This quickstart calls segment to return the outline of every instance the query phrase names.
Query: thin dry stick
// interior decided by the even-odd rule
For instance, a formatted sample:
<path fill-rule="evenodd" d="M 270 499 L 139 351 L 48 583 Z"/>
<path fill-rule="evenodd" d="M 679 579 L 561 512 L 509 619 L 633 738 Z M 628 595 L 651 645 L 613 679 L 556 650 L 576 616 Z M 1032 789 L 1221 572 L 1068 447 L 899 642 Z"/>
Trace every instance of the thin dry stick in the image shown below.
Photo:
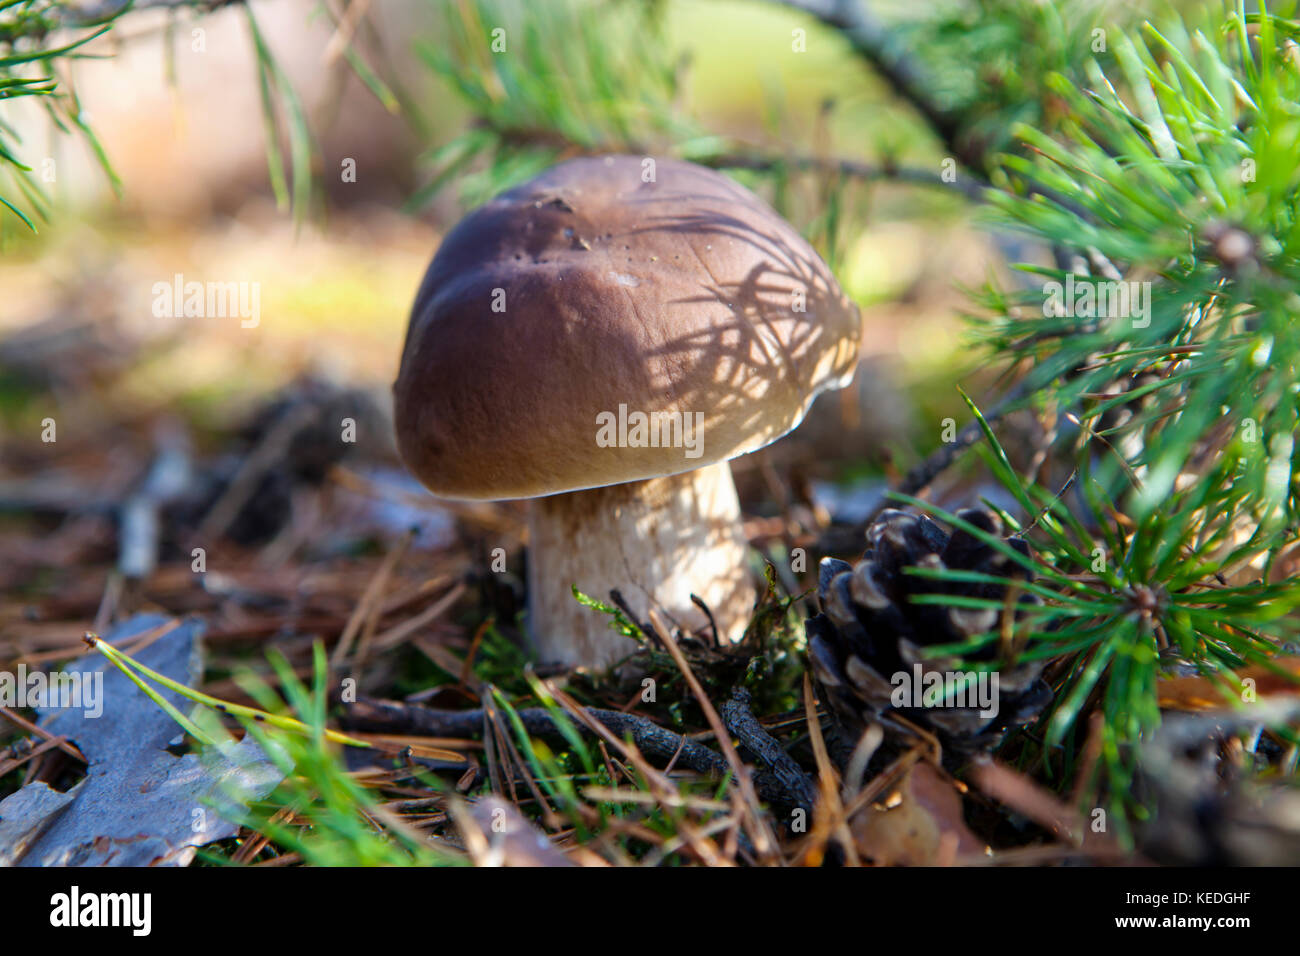
<path fill-rule="evenodd" d="M 1095 864 L 1101 863 L 1134 864 L 1133 855 L 1117 847 L 1081 847 L 1077 848 L 1062 844 L 1049 844 L 998 851 L 991 853 L 966 853 L 954 862 L 962 867 L 1041 866 L 1076 861 Z"/>
<path fill-rule="evenodd" d="M 841 33 L 859 56 L 866 60 L 899 96 L 911 104 L 956 158 L 975 176 L 983 181 L 988 157 L 979 140 L 965 133 L 961 115 L 944 107 L 934 92 L 935 84 L 920 61 L 896 42 L 887 26 L 879 20 L 858 0 L 780 0 L 786 5 L 810 14 Z"/>
<path fill-rule="evenodd" d="M 658 803 L 660 798 L 641 790 L 609 787 L 588 786 L 582 790 L 583 796 L 595 801 L 636 803 L 648 805 Z M 731 804 L 707 798 L 678 794 L 670 800 L 672 806 L 710 812 L 724 812 L 732 809 Z"/>
<path fill-rule="evenodd" d="M 944 179 L 941 173 L 926 169 L 900 166 L 891 162 L 869 163 L 851 159 L 805 155 L 777 155 L 727 153 L 702 157 L 698 161 L 703 165 L 717 169 L 743 169 L 763 172 L 781 168 L 865 180 L 889 180 L 908 184 L 929 186 L 957 191 L 974 201 L 985 200 L 988 188 L 987 184 L 972 178 L 964 178 L 951 182 Z"/>
<path fill-rule="evenodd" d="M 54 740 L 43 741 L 24 753 L 19 753 L 11 759 L 0 761 L 0 779 L 38 757 L 59 746 L 66 738 L 58 738 Z M 9 747 L 6 752 L 13 754 L 24 744 L 29 742 L 29 738 L 24 738 Z"/>
<path fill-rule="evenodd" d="M 128 654 L 135 655 L 169 633 L 183 622 L 184 618 L 174 618 L 143 632 L 117 639 L 114 646 Z M 30 666 L 80 656 L 84 651 L 83 631 L 67 638 L 67 645 L 46 651 L 24 654 L 15 659 L 15 664 L 24 663 Z"/>
<path fill-rule="evenodd" d="M 484 709 L 440 710 L 417 704 L 382 700 L 359 696 L 357 701 L 345 704 L 345 723 L 352 728 L 390 733 L 408 733 L 433 737 L 466 737 L 482 733 Z M 614 735 L 631 735 L 640 751 L 660 760 L 670 760 L 680 753 L 680 761 L 690 770 L 722 777 L 729 767 L 720 755 L 689 737 L 665 729 L 643 717 L 597 708 L 585 708 L 586 712 Z M 517 713 L 529 734 L 556 738 L 560 733 L 550 714 L 542 708 L 520 708 Z"/>
<path fill-rule="evenodd" d="M 494 623 L 494 619 L 490 617 L 482 621 L 476 630 L 466 654 L 459 678 L 459 684 L 468 689 L 475 676 L 473 666 L 474 661 L 483 639 L 487 632 Z"/>
<path fill-rule="evenodd" d="M 383 593 L 392 572 L 409 547 L 415 533 L 413 529 L 405 533 L 394 548 L 387 553 L 369 581 L 350 617 L 331 655 L 330 664 L 332 668 L 339 668 L 345 661 L 357 634 L 364 623 L 377 620 Z"/>
<path fill-rule="evenodd" d="M 565 825 L 565 821 L 546 799 L 535 779 L 527 762 L 520 753 L 513 739 L 512 729 L 503 722 L 499 714 L 494 707 L 492 714 L 499 741 L 509 752 L 511 759 L 518 770 L 512 774 L 509 780 L 511 792 L 510 801 L 517 806 L 519 802 L 518 794 L 514 784 L 515 776 L 521 777 L 542 811 L 544 825 L 551 830 L 559 830 Z"/>
<path fill-rule="evenodd" d="M 630 762 L 660 800 L 660 804 L 671 817 L 670 802 L 678 793 L 677 789 L 666 776 L 649 764 L 634 744 L 627 745 L 575 700 L 549 682 L 544 683 L 552 697 L 590 731 L 605 741 Z M 684 819 L 677 819 L 677 830 L 700 860 L 711 866 L 731 866 L 731 860 L 721 855 L 711 840 L 703 836 L 698 829 Z"/>
<path fill-rule="evenodd" d="M 825 831 L 834 832 L 843 847 L 849 866 L 859 865 L 855 846 L 847 825 L 847 818 L 839 794 L 837 775 L 829 756 L 821 730 L 810 674 L 804 672 L 803 691 L 809 736 L 818 768 L 821 793 L 822 798 L 814 809 L 815 819 L 814 834 L 821 834 L 819 852 L 825 841 Z M 826 829 L 822 830 L 822 819 Z"/>
<path fill-rule="evenodd" d="M 250 864 L 271 841 L 270 837 L 259 832 L 242 845 L 231 858 L 231 862 L 237 864 Z M 269 818 L 268 825 L 273 826 L 280 824 L 292 825 L 295 812 L 293 808 L 285 806 L 279 809 Z"/>
<path fill-rule="evenodd" d="M 372 643 L 373 650 L 380 651 L 401 643 L 417 631 L 427 626 L 440 617 L 465 593 L 466 587 L 464 583 L 460 582 L 448 592 L 440 600 L 417 616 L 401 624 L 395 626 L 377 636 Z"/>
<path fill-rule="evenodd" d="M 376 595 L 367 610 L 353 663 L 355 669 L 359 671 L 363 669 L 374 642 L 382 611 L 382 597 L 392 573 L 408 549 L 415 536 L 415 530 L 407 532 L 389 555 L 392 559 L 376 576 Z"/>
<path fill-rule="evenodd" d="M 94 619 L 94 630 L 99 631 L 107 629 L 119 605 L 124 586 L 124 579 L 121 573 L 115 570 L 108 573 L 104 592 Z"/>
<path fill-rule="evenodd" d="M 665 858 L 688 844 L 687 839 L 680 834 L 660 843 L 656 850 L 645 858 L 642 865 L 656 865 Z M 694 832 L 702 839 L 712 839 L 715 835 L 725 832 L 729 835 L 734 834 L 735 823 L 731 817 L 721 817 L 705 825 Z"/>
<path fill-rule="evenodd" d="M 852 801 L 862 788 L 863 778 L 869 763 L 884 739 L 883 728 L 877 723 L 872 723 L 867 726 L 854 749 L 847 764 L 843 784 L 846 799 Z"/>
<path fill-rule="evenodd" d="M 322 54 L 322 65 L 333 66 L 352 43 L 355 31 L 369 9 L 371 0 L 352 0 L 341 13 L 335 11 L 331 3 L 330 12 L 331 18 L 337 21 L 337 26 Z"/>
<path fill-rule="evenodd" d="M 1090 850 L 1118 849 L 1118 844 L 1109 834 L 1090 831 L 1080 813 L 1028 777 L 987 757 L 974 763 L 969 775 L 970 781 L 988 796 L 1022 814 L 1055 834 L 1067 843 Z"/>
<path fill-rule="evenodd" d="M 133 13 L 152 8 L 179 9 L 190 9 L 196 12 L 208 12 L 223 6 L 232 5 L 242 0 L 137 0 L 133 3 L 128 0 L 94 0 L 84 5 L 55 6 L 46 15 L 53 18 L 61 27 L 68 28 L 96 26 L 108 18 L 129 12 Z"/>
<path fill-rule="evenodd" d="M 120 642 L 110 642 L 123 653 L 132 656 L 136 656 L 183 624 L 185 619 L 181 617 L 176 617 L 146 631 L 130 636 Z"/>
<path fill-rule="evenodd" d="M 1092 714 L 1089 720 L 1088 733 L 1079 763 L 1079 772 L 1070 802 L 1072 806 L 1083 806 L 1083 799 L 1094 770 L 1102 754 L 1104 741 L 1104 714 L 1099 710 Z"/>
<path fill-rule="evenodd" d="M 503 781 L 497 754 L 497 742 L 490 700 L 484 699 L 484 706 L 481 711 L 481 731 L 483 739 L 489 779 L 493 792 L 504 793 Z"/>
<path fill-rule="evenodd" d="M 915 497 L 921 493 L 957 460 L 963 452 L 976 443 L 984 435 L 979 421 L 971 421 L 959 431 L 952 442 L 943 444 L 926 458 L 909 470 L 894 490 L 899 493 Z M 1013 410 L 1026 391 L 1022 383 L 1012 388 L 992 409 L 984 413 L 985 422 L 991 426 Z M 868 528 L 885 509 L 899 506 L 886 495 L 860 524 L 863 529 Z"/>
<path fill-rule="evenodd" d="M 6 707 L 0 706 L 0 715 L 7 719 L 29 733 L 34 734 L 62 750 L 70 756 L 84 763 L 88 763 L 87 759 L 76 746 L 67 741 L 66 737 L 53 735 L 43 728 L 27 720 Z"/>
<path fill-rule="evenodd" d="M 1094 430 L 1088 422 L 1082 420 L 1073 413 L 1066 413 L 1065 417 L 1083 432 L 1088 439 L 1095 439 L 1105 446 L 1111 452 L 1124 470 L 1126 475 L 1136 490 L 1141 491 L 1144 486 L 1136 472 L 1121 452 L 1103 436 Z"/>
<path fill-rule="evenodd" d="M 607 773 L 613 784 L 617 785 L 620 776 L 624 777 L 630 782 L 636 783 L 633 775 L 627 770 L 623 764 L 616 762 L 610 754 L 605 741 L 598 739 L 597 744 Z"/>
<path fill-rule="evenodd" d="M 728 762 L 736 780 L 742 802 L 742 813 L 749 823 L 748 831 L 757 853 L 765 859 L 775 855 L 776 841 L 758 809 L 759 802 L 749 770 L 741 760 L 721 719 L 656 609 L 649 611 L 651 623 L 695 696 L 724 756 Z"/>

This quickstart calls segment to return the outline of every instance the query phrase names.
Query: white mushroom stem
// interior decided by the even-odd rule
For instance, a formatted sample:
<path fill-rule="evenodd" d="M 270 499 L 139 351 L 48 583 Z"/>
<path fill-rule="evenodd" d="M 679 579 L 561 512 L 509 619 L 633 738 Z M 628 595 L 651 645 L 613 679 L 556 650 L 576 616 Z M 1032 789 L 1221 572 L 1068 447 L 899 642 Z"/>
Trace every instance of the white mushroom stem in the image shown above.
<path fill-rule="evenodd" d="M 696 593 L 712 611 L 721 641 L 740 640 L 757 595 L 747 565 L 747 542 L 742 531 L 738 501 L 728 462 L 724 461 L 684 474 L 535 499 L 531 502 L 529 528 L 529 630 L 541 661 L 575 666 L 608 667 L 633 651 L 636 644 L 611 629 L 609 616 L 581 605 L 572 595 L 572 586 L 606 604 L 611 590 L 617 588 L 638 620 L 645 621 L 652 606 L 688 630 L 707 630 L 709 621 L 689 596 Z"/>

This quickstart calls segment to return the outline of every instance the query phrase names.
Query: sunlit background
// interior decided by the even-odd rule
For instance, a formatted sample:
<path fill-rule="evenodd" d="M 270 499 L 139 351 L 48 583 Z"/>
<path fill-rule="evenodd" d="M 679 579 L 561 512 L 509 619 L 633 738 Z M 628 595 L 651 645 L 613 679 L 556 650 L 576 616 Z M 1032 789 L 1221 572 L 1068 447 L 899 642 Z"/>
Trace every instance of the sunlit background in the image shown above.
<path fill-rule="evenodd" d="M 299 221 L 272 193 L 254 47 L 243 11 L 233 6 L 199 18 L 141 11 L 89 48 L 106 58 L 75 61 L 66 75 L 121 184 L 116 193 L 84 136 L 61 134 L 33 102 L 4 107 L 6 120 L 22 132 L 22 158 L 40 174 L 47 159 L 54 160 L 50 215 L 33 233 L 7 213 L 0 269 L 0 325 L 7 334 L 56 318 L 93 323 L 136 346 L 150 344 L 151 358 L 98 394 L 114 408 L 175 406 L 220 419 L 306 369 L 382 390 L 393 378 L 410 300 L 441 234 L 484 189 L 472 181 L 467 196 L 454 173 L 434 197 L 418 195 L 437 169 L 427 158 L 466 130 L 467 109 L 419 51 L 445 49 L 451 41 L 443 17 L 464 12 L 459 4 L 384 2 L 368 6 L 354 44 L 408 104 L 387 109 L 350 68 L 336 29 L 312 2 L 278 0 L 250 5 L 315 137 L 310 200 Z M 681 111 L 711 133 L 797 152 L 873 161 L 884 155 L 939 173 L 942 153 L 836 36 L 813 33 L 811 54 L 791 52 L 792 31 L 810 24 L 796 12 L 746 1 L 664 3 L 663 30 L 673 60 L 681 63 Z M 866 410 L 889 436 L 906 440 L 914 401 L 955 408 L 955 393 L 928 388 L 963 362 L 960 334 L 961 284 L 980 285 L 1000 260 L 987 238 L 972 226 L 969 205 L 934 188 L 881 182 L 851 189 L 852 212 L 834 236 L 837 273 L 865 312 L 864 353 L 902 394 L 882 386 Z M 192 280 L 260 282 L 262 320 L 254 330 L 220 319 L 161 321 L 151 314 L 152 286 L 179 273 Z M 827 254 L 827 231 L 812 219 L 818 186 L 804 182 L 787 199 L 787 213 Z M 44 416 L 9 401 L 4 406 L 6 428 L 22 432 Z M 735 174 L 773 198 L 763 181 L 742 171 Z M 346 160 L 356 163 L 355 183 L 342 181 Z"/>

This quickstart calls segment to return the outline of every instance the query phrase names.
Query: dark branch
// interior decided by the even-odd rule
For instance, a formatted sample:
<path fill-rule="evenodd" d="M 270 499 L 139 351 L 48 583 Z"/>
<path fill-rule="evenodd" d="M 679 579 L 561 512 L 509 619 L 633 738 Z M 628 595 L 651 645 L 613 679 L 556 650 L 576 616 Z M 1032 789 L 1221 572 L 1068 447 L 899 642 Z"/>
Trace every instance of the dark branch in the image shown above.
<path fill-rule="evenodd" d="M 200 13 L 207 13 L 222 7 L 242 3 L 244 0 L 133 0 L 94 0 L 82 5 L 61 4 L 51 12 L 57 19 L 59 26 L 66 28 L 97 26 L 110 21 L 126 13 L 133 13 L 148 9 L 190 9 Z"/>
<path fill-rule="evenodd" d="M 751 708 L 751 696 L 747 690 L 738 687 L 733 689 L 731 699 L 723 705 L 722 716 L 729 730 L 741 744 L 766 765 L 788 793 L 803 807 L 811 812 L 816 802 L 816 788 L 811 779 L 784 749 L 778 741 L 770 735 L 753 714 Z"/>
<path fill-rule="evenodd" d="M 481 709 L 453 711 L 433 709 L 422 705 L 360 697 L 355 703 L 344 703 L 343 725 L 351 729 L 374 732 L 442 737 L 476 737 L 482 734 L 485 712 Z M 713 750 L 686 737 L 665 729 L 645 718 L 607 709 L 586 708 L 590 715 L 619 736 L 629 736 L 642 754 L 659 762 L 675 761 L 677 766 L 719 778 L 728 773 L 730 768 L 725 758 Z M 757 773 L 754 778 L 756 789 L 764 801 L 783 810 L 802 805 L 802 798 L 788 790 L 783 780 L 771 774 Z M 563 736 L 549 713 L 543 708 L 525 708 L 516 711 L 526 731 L 533 736 L 563 741 Z M 574 724 L 586 736 L 593 736 L 584 727 Z"/>
<path fill-rule="evenodd" d="M 717 169 L 743 169 L 766 172 L 785 166 L 797 170 L 837 174 L 843 177 L 870 180 L 884 180 L 956 190 L 973 201 L 983 201 L 988 187 L 984 182 L 967 179 L 948 181 L 939 174 L 927 170 L 897 166 L 888 162 L 875 164 L 846 159 L 735 153 L 726 153 L 718 155 L 696 158 L 700 164 Z"/>
<path fill-rule="evenodd" d="M 952 442 L 943 444 L 926 458 L 909 470 L 895 490 L 897 493 L 914 496 L 925 489 L 941 474 L 968 448 L 977 442 L 983 433 L 979 421 L 972 421 L 959 431 Z M 1027 391 L 1022 382 L 1009 391 L 994 407 L 984 414 L 985 421 L 991 426 L 1017 407 Z M 861 524 L 863 531 L 887 508 L 895 507 L 896 503 L 886 496 L 871 512 Z"/>
<path fill-rule="evenodd" d="M 857 0 L 775 0 L 780 3 L 809 14 L 843 34 L 853 47 L 891 87 L 919 113 L 956 159 L 971 172 L 983 179 L 988 175 L 988 158 L 984 149 L 964 136 L 960 115 L 939 105 L 932 95 L 933 86 L 920 63 L 895 42 L 888 28 Z"/>

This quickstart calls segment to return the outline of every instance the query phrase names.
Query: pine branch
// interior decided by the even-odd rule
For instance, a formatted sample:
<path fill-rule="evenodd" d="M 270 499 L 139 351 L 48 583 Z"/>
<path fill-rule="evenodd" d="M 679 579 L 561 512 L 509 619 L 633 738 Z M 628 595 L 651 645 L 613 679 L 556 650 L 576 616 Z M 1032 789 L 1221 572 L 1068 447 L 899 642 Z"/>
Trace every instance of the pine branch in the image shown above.
<path fill-rule="evenodd" d="M 893 32 L 872 14 L 860 0 L 773 0 L 813 16 L 824 24 L 841 32 L 860 56 L 907 102 L 920 114 L 952 155 L 971 173 L 987 184 L 991 161 L 984 147 L 964 134 L 964 124 L 960 115 L 941 106 L 933 95 L 934 84 L 923 65 L 896 41 Z"/>
<path fill-rule="evenodd" d="M 752 153 L 726 152 L 721 154 L 693 157 L 695 162 L 717 169 L 741 169 L 763 172 L 770 172 L 784 167 L 800 171 L 811 171 L 862 180 L 886 180 L 909 184 L 956 190 L 972 201 L 982 202 L 989 187 L 985 182 L 966 179 L 950 181 L 929 170 L 900 166 L 891 162 L 870 163 L 847 159 L 806 156 L 769 155 L 758 152 Z"/>
<path fill-rule="evenodd" d="M 153 9 L 190 9 L 202 13 L 208 13 L 223 7 L 241 4 L 246 0 L 97 0 L 84 5 L 60 4 L 52 12 L 54 20 L 60 28 L 82 28 L 103 24 L 124 14 Z"/>
<path fill-rule="evenodd" d="M 961 180 L 949 181 L 933 171 L 884 161 L 873 163 L 844 158 L 771 153 L 758 149 L 747 150 L 729 148 L 718 152 L 691 154 L 691 161 L 710 168 L 722 170 L 737 169 L 766 173 L 784 169 L 825 174 L 866 181 L 883 180 L 956 191 L 973 201 L 983 201 L 989 186 L 981 181 Z M 569 154 L 578 146 L 562 134 L 551 129 L 499 127 L 487 120 L 478 117 L 473 124 L 475 129 L 487 130 L 499 137 L 502 147 L 509 149 L 534 149 L 553 150 Z M 598 154 L 616 148 L 649 155 L 655 151 L 651 144 L 639 141 L 619 144 L 598 144 L 589 151 Z"/>

